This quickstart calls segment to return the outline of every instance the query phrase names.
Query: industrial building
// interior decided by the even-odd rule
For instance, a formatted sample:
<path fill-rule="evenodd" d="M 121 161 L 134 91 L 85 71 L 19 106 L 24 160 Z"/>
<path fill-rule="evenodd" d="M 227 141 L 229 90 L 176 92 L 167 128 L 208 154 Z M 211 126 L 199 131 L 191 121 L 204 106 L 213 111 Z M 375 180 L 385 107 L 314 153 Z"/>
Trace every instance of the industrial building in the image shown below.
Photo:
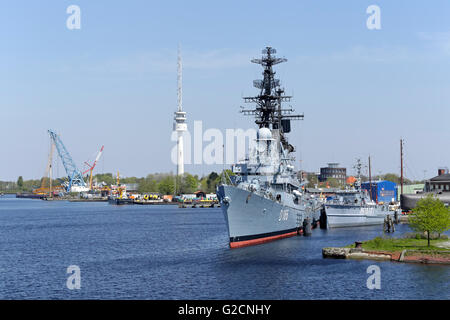
<path fill-rule="evenodd" d="M 365 182 L 361 184 L 361 188 L 368 191 L 371 196 L 372 200 L 376 201 L 378 203 L 388 203 L 392 201 L 396 201 L 397 197 L 397 187 L 396 183 L 389 181 L 383 180 L 385 181 L 379 181 Z"/>
<path fill-rule="evenodd" d="M 428 192 L 450 192 L 450 176 L 448 168 L 439 168 L 438 171 L 438 176 L 437 176 L 426 181 L 425 187 L 425 191 Z"/>
<path fill-rule="evenodd" d="M 439 168 L 437 176 L 426 181 L 424 191 L 426 192 L 414 194 L 407 194 L 405 193 L 401 195 L 401 207 L 403 211 L 409 211 L 413 210 L 419 200 L 425 197 L 430 194 L 437 197 L 440 200 L 447 206 L 450 206 L 450 176 L 448 168 Z"/>
<path fill-rule="evenodd" d="M 346 181 L 346 168 L 340 167 L 339 168 L 339 163 L 328 163 L 328 167 L 324 167 L 320 168 L 320 174 L 318 178 L 319 182 L 324 182 L 328 179 L 330 178 L 334 178 L 338 180 L 338 181 L 341 185 L 345 185 Z"/>
<path fill-rule="evenodd" d="M 417 184 L 403 185 L 403 194 L 416 194 L 420 193 L 424 191 L 425 184 L 421 183 L 423 184 Z M 398 191 L 397 192 L 398 196 L 397 197 L 397 201 L 400 201 L 401 191 L 401 186 L 399 186 L 397 187 Z"/>

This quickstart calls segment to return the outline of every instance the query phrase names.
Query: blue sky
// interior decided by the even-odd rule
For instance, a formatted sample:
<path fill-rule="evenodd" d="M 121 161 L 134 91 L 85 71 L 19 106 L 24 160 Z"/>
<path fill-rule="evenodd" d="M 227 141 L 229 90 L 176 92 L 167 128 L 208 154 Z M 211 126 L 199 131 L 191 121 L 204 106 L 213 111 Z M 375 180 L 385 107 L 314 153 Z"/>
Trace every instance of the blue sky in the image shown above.
<path fill-rule="evenodd" d="M 190 129 L 194 120 L 203 120 L 203 128 L 250 128 L 253 120 L 238 113 L 244 95 L 256 94 L 251 81 L 261 77 L 261 68 L 248 60 L 259 56 L 265 45 L 275 46 L 279 55 L 288 58 L 288 62 L 275 68 L 287 92 L 294 95 L 293 108 L 305 114 L 305 121 L 295 123 L 290 139 L 297 148 L 298 167 L 314 172 L 329 162 L 338 162 L 350 169 L 358 156 L 364 160 L 371 154 L 374 172 L 399 172 L 399 138 L 405 138 L 406 175 L 414 180 L 434 176 L 439 166 L 450 166 L 449 131 L 450 107 L 450 2 L 443 0 L 430 2 L 420 1 L 177 1 L 5 1 L 0 3 L 0 98 L 2 150 L 0 160 L 0 180 L 16 180 L 20 174 L 26 179 L 43 176 L 49 148 L 47 129 L 52 128 L 58 132 L 78 165 L 93 157 L 101 145 L 105 145 L 104 158 L 100 161 L 97 172 L 120 172 L 125 176 L 143 176 L 148 173 L 175 171 L 169 153 L 174 145 L 170 138 L 176 101 L 176 64 L 177 44 L 181 43 L 183 54 L 183 99 Z M 66 8 L 73 3 L 81 8 L 81 30 L 66 29 Z M 381 30 L 368 30 L 366 8 L 374 3 L 381 8 Z M 186 171 L 202 175 L 223 166 L 189 165 Z M 60 163 L 57 171 L 61 177 L 65 173 Z"/>

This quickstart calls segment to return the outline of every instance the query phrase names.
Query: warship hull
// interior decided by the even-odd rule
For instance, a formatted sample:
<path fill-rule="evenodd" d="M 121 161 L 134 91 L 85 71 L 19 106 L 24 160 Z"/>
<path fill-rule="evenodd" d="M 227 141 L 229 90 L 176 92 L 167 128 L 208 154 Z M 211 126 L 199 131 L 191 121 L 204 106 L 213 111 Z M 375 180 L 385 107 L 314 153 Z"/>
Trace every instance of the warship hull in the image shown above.
<path fill-rule="evenodd" d="M 349 227 L 367 226 L 374 225 L 382 225 L 386 216 L 391 212 L 387 211 L 383 211 L 378 208 L 372 207 L 373 208 L 355 206 L 335 205 L 325 205 L 325 209 L 327 217 L 328 228 Z"/>
<path fill-rule="evenodd" d="M 217 195 L 221 202 L 221 206 L 227 226 L 229 238 L 229 244 L 231 248 L 235 248 L 259 244 L 283 238 L 294 236 L 303 232 L 301 226 L 304 219 L 308 217 L 313 221 L 318 221 L 320 210 L 308 212 L 284 205 L 276 201 L 271 200 L 235 186 L 223 185 L 218 188 Z"/>
<path fill-rule="evenodd" d="M 410 211 L 414 209 L 420 199 L 424 198 L 430 194 L 436 197 L 447 205 L 450 205 L 450 192 L 446 192 L 439 194 L 427 192 L 428 193 L 408 194 L 402 194 L 400 197 L 401 209 L 404 211 Z"/>

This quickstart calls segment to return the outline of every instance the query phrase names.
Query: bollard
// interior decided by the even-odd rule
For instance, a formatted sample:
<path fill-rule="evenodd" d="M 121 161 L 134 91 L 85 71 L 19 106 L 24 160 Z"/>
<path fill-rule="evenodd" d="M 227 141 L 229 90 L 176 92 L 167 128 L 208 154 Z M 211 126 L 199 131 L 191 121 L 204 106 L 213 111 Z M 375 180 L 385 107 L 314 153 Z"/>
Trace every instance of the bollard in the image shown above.
<path fill-rule="evenodd" d="M 388 232 L 388 221 L 386 217 L 385 216 L 383 226 L 383 230 L 384 232 Z"/>
<path fill-rule="evenodd" d="M 390 223 L 390 229 L 392 233 L 395 232 L 395 226 L 394 221 L 391 220 Z"/>
<path fill-rule="evenodd" d="M 322 207 L 319 222 L 320 220 L 320 229 L 327 229 L 327 218 L 326 211 L 324 207 Z"/>
<path fill-rule="evenodd" d="M 398 211 L 397 209 L 394 213 L 394 220 L 395 224 L 398 224 L 399 222 Z"/>
<path fill-rule="evenodd" d="M 309 218 L 306 218 L 303 222 L 303 235 L 306 236 L 310 236 L 312 233 L 311 223 Z"/>

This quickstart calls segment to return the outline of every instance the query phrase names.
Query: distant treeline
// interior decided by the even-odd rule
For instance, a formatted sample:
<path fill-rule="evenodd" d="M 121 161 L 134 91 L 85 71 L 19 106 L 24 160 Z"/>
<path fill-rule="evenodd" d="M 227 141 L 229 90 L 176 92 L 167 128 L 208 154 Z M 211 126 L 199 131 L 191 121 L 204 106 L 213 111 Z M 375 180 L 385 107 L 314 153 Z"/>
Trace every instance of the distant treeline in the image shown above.
<path fill-rule="evenodd" d="M 149 174 L 144 178 L 130 177 L 120 178 L 120 184 L 129 184 L 134 183 L 138 184 L 138 191 L 142 193 L 151 192 L 157 192 L 163 194 L 173 194 L 175 190 L 177 194 L 186 194 L 193 193 L 198 190 L 201 190 L 208 193 L 212 193 L 215 192 L 216 186 L 220 181 L 221 177 L 217 172 L 212 172 L 208 175 L 200 178 L 198 175 L 193 175 L 186 173 L 182 176 L 175 177 L 175 175 L 171 173 L 161 173 Z M 110 173 L 105 174 L 98 174 L 93 177 L 98 181 L 96 182 L 105 182 L 107 185 L 116 184 L 116 176 Z"/>
<path fill-rule="evenodd" d="M 212 172 L 205 176 L 201 177 L 187 173 L 182 176 L 175 177 L 173 173 L 161 173 L 149 174 L 145 177 L 120 177 L 120 184 L 138 184 L 138 191 L 142 193 L 155 192 L 163 194 L 186 194 L 201 190 L 208 193 L 213 193 L 221 179 L 220 173 Z M 49 178 L 44 178 L 33 180 L 24 180 L 21 175 L 16 182 L 6 181 L 0 181 L 0 191 L 7 193 L 30 192 L 38 187 L 49 187 Z M 103 182 L 108 186 L 117 184 L 117 175 L 110 173 L 105 173 L 101 174 L 97 174 L 93 176 L 93 181 L 99 183 Z M 61 185 L 65 179 L 55 179 L 51 181 L 53 186 Z M 228 175 L 234 175 L 230 170 L 226 170 Z M 89 179 L 87 175 L 84 180 L 88 183 Z"/>
<path fill-rule="evenodd" d="M 401 178 L 399 175 L 392 173 L 386 173 L 388 174 L 376 175 L 372 177 L 372 181 L 383 180 L 390 181 L 395 183 L 399 186 L 401 182 Z M 403 180 L 403 184 L 407 185 L 412 184 L 418 184 L 425 183 L 425 181 L 423 180 L 411 180 L 404 177 Z M 363 176 L 361 177 L 363 182 L 369 181 L 369 179 L 367 176 Z"/>
<path fill-rule="evenodd" d="M 40 180 L 23 180 L 22 176 L 20 176 L 16 182 L 10 181 L 0 181 L 0 192 L 8 193 L 27 192 L 32 190 L 40 186 L 41 184 L 41 180 L 46 179 L 44 178 Z"/>
<path fill-rule="evenodd" d="M 173 173 L 161 173 L 149 174 L 145 177 L 120 177 L 120 184 L 138 184 L 138 191 L 142 193 L 153 192 L 164 194 L 174 194 L 176 187 L 176 194 L 186 194 L 201 190 L 208 193 L 214 192 L 221 179 L 221 175 L 215 172 L 212 172 L 205 176 L 201 177 L 187 173 L 182 176 L 175 177 Z M 38 180 L 23 180 L 21 175 L 16 182 L 6 181 L 0 181 L 0 192 L 10 193 L 23 192 L 29 192 L 42 186 L 49 187 L 49 178 L 42 178 Z M 336 178 L 331 178 L 324 182 L 318 182 L 316 175 L 310 174 L 308 177 L 308 182 L 307 187 L 327 187 L 343 187 Z M 104 182 L 107 186 L 117 184 L 117 176 L 111 173 L 95 174 L 93 180 L 99 183 Z M 372 176 L 372 181 L 383 180 L 391 181 L 400 184 L 400 177 L 392 173 L 381 175 Z M 414 181 L 404 178 L 404 184 L 409 184 L 424 183 L 424 181 Z M 53 186 L 61 185 L 64 179 L 56 179 L 51 181 Z M 362 182 L 368 181 L 368 177 L 362 176 L 361 178 Z M 229 176 L 234 174 L 230 170 L 226 170 Z M 85 182 L 89 181 L 88 176 L 85 176 Z"/>

